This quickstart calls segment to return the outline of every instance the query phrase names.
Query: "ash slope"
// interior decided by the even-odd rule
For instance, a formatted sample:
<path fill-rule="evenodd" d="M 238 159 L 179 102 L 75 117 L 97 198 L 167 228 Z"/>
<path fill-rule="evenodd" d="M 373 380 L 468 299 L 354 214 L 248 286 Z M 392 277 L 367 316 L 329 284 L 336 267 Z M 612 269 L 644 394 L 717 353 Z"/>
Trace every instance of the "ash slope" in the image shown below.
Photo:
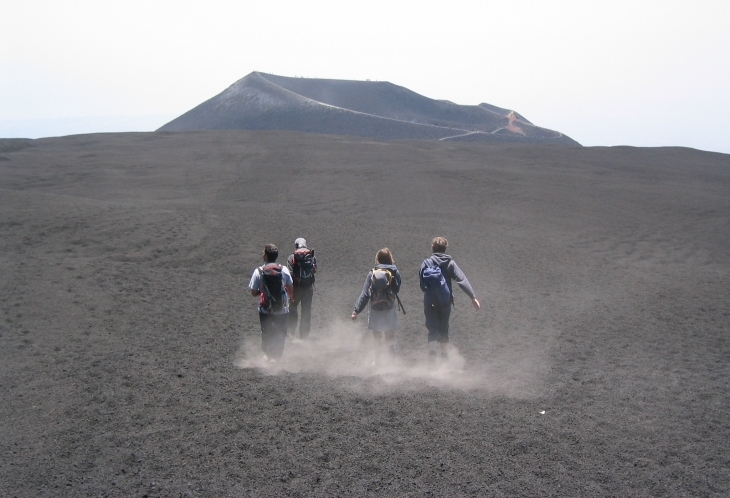
<path fill-rule="evenodd" d="M 591 148 L 409 141 L 386 142 L 287 132 L 217 132 L 86 135 L 28 141 L 0 141 L 0 496 L 730 496 L 730 313 L 730 156 L 682 149 Z M 476 313 L 458 290 L 450 337 L 466 362 L 460 378 L 481 380 L 480 387 L 465 388 L 421 378 L 394 379 L 377 371 L 363 374 L 336 368 L 345 359 L 327 337 L 356 340 L 367 331 L 348 317 L 378 248 L 389 245 L 404 278 L 400 297 L 409 313 L 399 319 L 398 357 L 406 366 L 426 363 L 427 348 L 417 270 L 435 233 L 448 236 L 454 256 L 485 306 Z M 239 347 L 245 359 L 260 358 L 258 317 L 246 284 L 266 242 L 275 242 L 288 255 L 296 236 L 305 236 L 316 250 L 320 264 L 310 344 L 318 351 L 302 369 L 303 344 L 287 343 L 282 371 L 239 367 Z"/>
<path fill-rule="evenodd" d="M 226 130 L 288 130 L 324 134 L 360 136 L 382 139 L 434 139 L 460 141 L 542 143 L 580 145 L 562 133 L 536 126 L 516 112 L 483 103 L 476 106 L 459 105 L 446 101 L 430 99 L 388 82 L 379 82 L 300 78 L 292 78 L 253 72 L 235 83 L 223 92 L 161 127 L 158 131 Z"/>

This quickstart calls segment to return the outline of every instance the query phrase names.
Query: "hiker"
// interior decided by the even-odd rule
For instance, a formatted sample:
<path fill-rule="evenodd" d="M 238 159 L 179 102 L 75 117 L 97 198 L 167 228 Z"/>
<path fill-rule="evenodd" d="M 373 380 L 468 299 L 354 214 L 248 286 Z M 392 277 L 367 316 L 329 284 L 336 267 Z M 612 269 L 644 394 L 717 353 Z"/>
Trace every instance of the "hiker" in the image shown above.
<path fill-rule="evenodd" d="M 278 256 L 278 248 L 273 244 L 266 244 L 263 254 L 264 265 L 257 268 L 253 273 L 249 285 L 252 295 L 259 298 L 259 304 L 258 309 L 261 327 L 262 347 L 264 354 L 264 360 L 273 363 L 280 359 L 283 353 L 287 331 L 287 327 L 290 297 L 293 291 L 292 279 L 287 268 L 275 263 Z"/>
<path fill-rule="evenodd" d="M 393 255 L 387 247 L 378 251 L 376 255 L 376 265 L 368 274 L 362 291 L 355 305 L 354 310 L 351 315 L 351 319 L 355 320 L 358 314 L 362 312 L 369 303 L 368 324 L 368 329 L 373 331 L 375 355 L 375 362 L 379 362 L 381 350 L 381 338 L 385 337 L 385 347 L 392 358 L 395 354 L 395 334 L 398 324 L 397 307 L 403 310 L 397 295 L 401 285 L 401 276 L 395 265 Z"/>
<path fill-rule="evenodd" d="M 310 333 L 311 321 L 311 309 L 314 290 L 315 276 L 317 269 L 317 262 L 314 254 L 314 250 L 307 247 L 307 241 L 302 237 L 295 239 L 295 252 L 288 257 L 287 266 L 293 281 L 293 297 L 290 304 L 288 325 L 289 333 L 296 337 L 297 324 L 299 320 L 298 307 L 301 302 L 301 320 L 299 324 L 299 334 L 301 339 L 306 339 Z"/>
<path fill-rule="evenodd" d="M 452 284 L 452 280 L 456 281 L 460 288 L 471 298 L 473 306 L 479 311 L 480 304 L 471 285 L 462 271 L 449 255 L 445 254 L 449 242 L 443 237 L 435 237 L 431 243 L 433 254 L 422 263 L 419 274 L 420 287 L 424 294 L 424 305 L 425 323 L 428 333 L 429 359 L 435 360 L 440 343 L 441 358 L 448 358 L 449 328 L 450 313 L 454 302 Z"/>

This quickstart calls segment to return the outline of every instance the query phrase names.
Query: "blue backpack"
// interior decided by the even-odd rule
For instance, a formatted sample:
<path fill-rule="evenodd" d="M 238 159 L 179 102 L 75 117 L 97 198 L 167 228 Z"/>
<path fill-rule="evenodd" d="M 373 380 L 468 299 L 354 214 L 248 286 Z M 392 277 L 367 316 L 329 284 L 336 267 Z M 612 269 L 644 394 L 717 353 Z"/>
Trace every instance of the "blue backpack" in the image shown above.
<path fill-rule="evenodd" d="M 422 274 L 424 284 L 427 289 L 426 293 L 428 296 L 429 303 L 433 305 L 437 304 L 441 306 L 446 305 L 452 302 L 451 296 L 451 292 L 445 277 L 442 273 L 441 268 L 433 263 L 430 259 L 426 259 L 424 264 L 428 265 L 424 269 Z"/>

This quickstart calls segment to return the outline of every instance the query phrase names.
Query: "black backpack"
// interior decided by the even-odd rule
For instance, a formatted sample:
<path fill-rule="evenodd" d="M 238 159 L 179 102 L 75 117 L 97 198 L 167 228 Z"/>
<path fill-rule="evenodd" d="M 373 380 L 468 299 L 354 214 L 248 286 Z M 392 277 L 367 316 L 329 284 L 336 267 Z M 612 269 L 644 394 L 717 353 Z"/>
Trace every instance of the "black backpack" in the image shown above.
<path fill-rule="evenodd" d="M 314 268 L 314 251 L 307 248 L 300 248 L 295 251 L 293 261 L 292 268 L 293 272 L 292 276 L 294 283 L 297 287 L 311 287 L 314 283 L 315 279 Z"/>
<path fill-rule="evenodd" d="M 269 263 L 259 268 L 261 283 L 260 307 L 265 313 L 269 313 L 281 311 L 284 306 L 283 300 L 285 297 L 283 282 L 282 269 L 281 265 L 274 263 Z"/>

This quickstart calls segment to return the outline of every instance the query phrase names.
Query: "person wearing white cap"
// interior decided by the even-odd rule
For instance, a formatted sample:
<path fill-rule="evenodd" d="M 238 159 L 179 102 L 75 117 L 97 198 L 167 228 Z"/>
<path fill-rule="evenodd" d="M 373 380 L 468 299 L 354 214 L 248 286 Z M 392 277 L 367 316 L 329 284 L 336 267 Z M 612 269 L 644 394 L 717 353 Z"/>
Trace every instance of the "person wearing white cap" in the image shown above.
<path fill-rule="evenodd" d="M 306 339 L 309 335 L 311 327 L 311 310 L 313 295 L 315 288 L 315 274 L 317 270 L 317 261 L 314 255 L 314 250 L 307 247 L 307 241 L 302 237 L 295 239 L 295 252 L 288 257 L 287 266 L 293 279 L 294 295 L 290 304 L 288 328 L 291 335 L 296 336 L 297 325 L 299 325 L 299 335 L 301 339 Z M 298 307 L 301 303 L 301 322 L 299 318 Z"/>

